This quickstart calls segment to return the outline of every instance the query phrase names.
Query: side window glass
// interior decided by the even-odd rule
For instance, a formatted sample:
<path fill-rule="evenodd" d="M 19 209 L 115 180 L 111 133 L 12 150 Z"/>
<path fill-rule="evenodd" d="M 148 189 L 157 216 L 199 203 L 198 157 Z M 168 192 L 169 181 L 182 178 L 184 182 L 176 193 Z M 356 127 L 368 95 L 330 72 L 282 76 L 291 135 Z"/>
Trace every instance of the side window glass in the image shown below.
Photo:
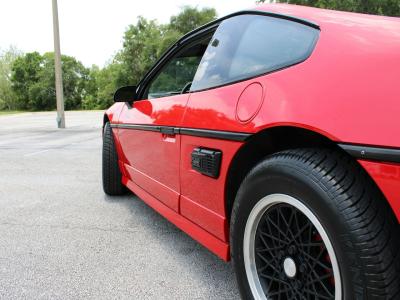
<path fill-rule="evenodd" d="M 291 21 L 268 16 L 254 15 L 242 15 L 225 20 L 221 23 L 214 35 L 200 63 L 191 87 L 191 91 L 202 90 L 257 76 L 296 64 L 307 59 L 314 47 L 319 31 L 306 25 Z"/>
<path fill-rule="evenodd" d="M 181 94 L 189 91 L 192 82 L 197 69 L 211 37 L 211 35 L 189 46 L 181 51 L 167 63 L 149 85 L 147 91 L 147 98 L 149 99 L 158 98 Z"/>

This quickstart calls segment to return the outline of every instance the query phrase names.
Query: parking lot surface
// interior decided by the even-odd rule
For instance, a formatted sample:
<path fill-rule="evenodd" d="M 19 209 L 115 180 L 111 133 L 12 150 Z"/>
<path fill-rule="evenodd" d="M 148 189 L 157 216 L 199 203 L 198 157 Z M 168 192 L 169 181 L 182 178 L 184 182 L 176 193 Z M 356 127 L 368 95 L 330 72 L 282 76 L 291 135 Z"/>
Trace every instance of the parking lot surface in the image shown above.
<path fill-rule="evenodd" d="M 67 129 L 56 129 L 56 112 L 47 112 L 0 116 L 0 299 L 239 299 L 231 264 L 226 264 L 162 217 L 133 195 L 121 197 L 109 197 L 103 193 L 101 185 L 101 132 L 102 112 L 66 112 Z"/>

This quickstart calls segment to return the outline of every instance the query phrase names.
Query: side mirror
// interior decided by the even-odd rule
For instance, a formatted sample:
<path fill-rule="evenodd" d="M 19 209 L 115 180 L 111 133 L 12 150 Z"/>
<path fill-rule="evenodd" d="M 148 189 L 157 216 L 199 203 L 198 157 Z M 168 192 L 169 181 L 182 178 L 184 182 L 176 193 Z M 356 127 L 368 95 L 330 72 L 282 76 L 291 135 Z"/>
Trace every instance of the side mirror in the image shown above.
<path fill-rule="evenodd" d="M 114 102 L 131 102 L 135 100 L 137 95 L 136 92 L 137 87 L 135 86 L 125 86 L 118 89 L 117 90 L 114 94 Z"/>

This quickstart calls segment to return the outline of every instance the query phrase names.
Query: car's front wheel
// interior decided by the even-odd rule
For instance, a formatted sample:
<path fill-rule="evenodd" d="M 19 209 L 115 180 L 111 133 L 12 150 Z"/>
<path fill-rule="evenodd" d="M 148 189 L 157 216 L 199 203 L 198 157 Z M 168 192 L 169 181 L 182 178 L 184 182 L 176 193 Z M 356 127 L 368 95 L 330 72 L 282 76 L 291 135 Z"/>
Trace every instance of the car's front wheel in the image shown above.
<path fill-rule="evenodd" d="M 325 149 L 301 149 L 281 152 L 268 157 L 251 171 L 242 184 L 237 195 L 231 217 L 231 234 L 232 256 L 241 294 L 244 299 L 394 299 L 400 297 L 399 226 L 386 201 L 365 172 L 348 155 Z"/>
<path fill-rule="evenodd" d="M 117 153 L 113 134 L 112 129 L 109 122 L 107 122 L 104 127 L 103 137 L 102 160 L 102 177 L 103 189 L 106 194 L 111 195 L 121 195 L 126 193 L 127 189 L 122 183 L 122 175 L 118 163 L 118 157 Z"/>

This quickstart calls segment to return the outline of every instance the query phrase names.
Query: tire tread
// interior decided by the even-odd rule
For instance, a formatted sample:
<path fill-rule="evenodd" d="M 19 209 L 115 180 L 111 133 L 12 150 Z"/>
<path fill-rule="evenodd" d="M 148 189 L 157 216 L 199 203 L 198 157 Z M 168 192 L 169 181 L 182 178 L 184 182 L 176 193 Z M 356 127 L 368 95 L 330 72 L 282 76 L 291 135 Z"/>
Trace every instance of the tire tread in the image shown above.
<path fill-rule="evenodd" d="M 103 142 L 102 161 L 102 173 L 103 189 L 106 194 L 115 196 L 116 195 L 122 195 L 126 193 L 127 189 L 122 183 L 122 175 L 119 167 L 117 151 L 116 150 L 114 138 L 111 126 L 108 121 L 104 128 Z"/>
<path fill-rule="evenodd" d="M 398 252 L 399 246 L 398 224 L 386 200 L 372 181 L 356 162 L 345 155 L 332 150 L 319 149 L 319 155 L 315 156 L 315 150 L 304 149 L 300 150 L 289 150 L 274 155 L 275 159 L 283 157 L 291 157 L 299 161 L 307 161 L 311 163 L 312 171 L 323 178 L 327 182 L 335 182 L 328 191 L 336 199 L 342 198 L 341 209 L 348 225 L 349 232 L 356 233 L 351 236 L 357 237 L 355 244 L 362 254 L 361 259 L 364 264 L 368 294 L 368 298 L 386 297 L 386 299 L 394 299 L 400 292 L 400 265 Z M 352 178 L 351 183 L 344 189 L 335 189 L 342 184 L 342 173 Z"/>
<path fill-rule="evenodd" d="M 329 196 L 333 201 L 332 205 L 340 212 L 354 247 L 361 254 L 359 258 L 363 272 L 364 284 L 358 288 L 364 291 L 364 299 L 399 299 L 400 291 L 400 239 L 399 224 L 384 196 L 372 180 L 357 162 L 346 154 L 333 149 L 304 148 L 287 150 L 271 155 L 252 169 L 243 181 L 243 186 L 258 172 L 272 164 L 277 163 L 283 164 L 302 171 L 305 176 L 310 176 Z M 232 211 L 232 223 L 239 213 L 239 204 L 235 201 Z"/>

